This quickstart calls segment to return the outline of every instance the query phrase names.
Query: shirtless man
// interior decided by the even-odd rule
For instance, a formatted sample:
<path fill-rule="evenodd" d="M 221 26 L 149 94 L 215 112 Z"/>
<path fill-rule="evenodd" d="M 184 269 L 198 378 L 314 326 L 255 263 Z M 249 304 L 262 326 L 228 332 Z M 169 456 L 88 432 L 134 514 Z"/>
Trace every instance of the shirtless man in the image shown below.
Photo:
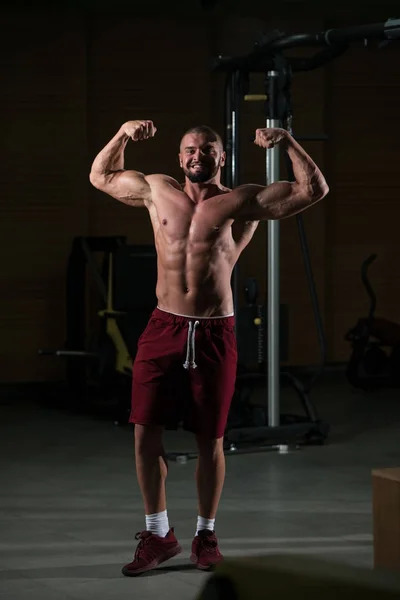
<path fill-rule="evenodd" d="M 315 204 L 328 193 L 328 186 L 320 170 L 300 145 L 284 129 L 257 129 L 254 142 L 263 149 L 280 143 L 288 153 L 293 165 L 295 182 L 280 181 L 267 186 L 249 184 L 231 190 L 221 185 L 220 178 L 225 156 L 220 136 L 207 126 L 195 127 L 185 133 L 180 144 L 179 161 L 186 180 L 182 185 L 171 177 L 161 174 L 148 175 L 124 168 L 124 149 L 130 139 L 136 142 L 152 138 L 157 131 L 151 120 L 127 121 L 94 160 L 89 179 L 95 187 L 129 206 L 147 208 L 153 228 L 158 260 L 158 278 L 156 292 L 158 303 L 139 341 L 133 371 L 131 422 L 135 424 L 135 453 L 137 476 L 144 502 L 146 529 L 135 537 L 139 540 L 133 561 L 123 567 L 122 572 L 128 576 L 142 574 L 182 551 L 168 520 L 165 487 L 167 468 L 162 440 L 163 430 L 168 423 L 183 420 L 184 427 L 195 434 L 199 453 L 196 472 L 198 499 L 198 521 L 190 558 L 202 570 L 210 569 L 222 560 L 215 532 L 215 518 L 225 478 L 224 433 L 235 384 L 237 355 L 234 327 L 233 302 L 230 280 L 233 268 L 241 253 L 250 241 L 260 221 L 287 218 Z"/>

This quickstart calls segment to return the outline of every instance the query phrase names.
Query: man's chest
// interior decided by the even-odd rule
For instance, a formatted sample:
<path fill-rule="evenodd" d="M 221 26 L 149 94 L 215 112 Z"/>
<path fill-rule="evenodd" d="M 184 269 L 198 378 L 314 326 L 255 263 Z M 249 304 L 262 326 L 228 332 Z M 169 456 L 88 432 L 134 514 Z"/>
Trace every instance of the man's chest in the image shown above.
<path fill-rule="evenodd" d="M 217 205 L 210 200 L 198 205 L 191 202 L 185 202 L 179 203 L 174 201 L 155 206 L 153 210 L 149 210 L 154 230 L 157 235 L 161 235 L 164 239 L 170 242 L 184 240 L 195 243 L 207 242 L 211 242 L 225 236 L 230 230 L 232 222 Z"/>

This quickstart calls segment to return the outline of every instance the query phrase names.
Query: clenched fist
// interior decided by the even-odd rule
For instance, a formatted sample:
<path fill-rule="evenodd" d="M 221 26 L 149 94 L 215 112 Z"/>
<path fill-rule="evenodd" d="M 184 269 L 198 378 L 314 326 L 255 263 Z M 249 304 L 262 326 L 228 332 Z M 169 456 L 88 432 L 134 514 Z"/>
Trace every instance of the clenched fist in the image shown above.
<path fill-rule="evenodd" d="M 261 147 L 266 148 L 272 148 L 283 139 L 287 138 L 287 131 L 281 128 L 264 128 L 256 130 L 256 135 L 254 143 Z"/>
<path fill-rule="evenodd" d="M 130 137 L 134 141 L 146 140 L 154 136 L 157 130 L 152 121 L 148 120 L 133 120 L 125 123 L 122 127 L 126 135 Z"/>

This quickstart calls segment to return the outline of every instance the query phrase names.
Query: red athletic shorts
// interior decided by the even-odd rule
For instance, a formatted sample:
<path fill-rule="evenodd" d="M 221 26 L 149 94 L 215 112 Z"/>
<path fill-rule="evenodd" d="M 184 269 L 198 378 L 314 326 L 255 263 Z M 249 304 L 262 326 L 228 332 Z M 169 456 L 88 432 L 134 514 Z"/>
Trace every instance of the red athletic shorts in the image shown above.
<path fill-rule="evenodd" d="M 233 316 L 212 319 L 178 316 L 155 308 L 144 332 L 139 339 L 137 353 L 133 367 L 132 400 L 131 412 L 129 422 L 137 424 L 159 425 L 174 428 L 182 421 L 184 429 L 214 439 L 223 437 L 235 386 L 237 359 L 237 350 Z"/>

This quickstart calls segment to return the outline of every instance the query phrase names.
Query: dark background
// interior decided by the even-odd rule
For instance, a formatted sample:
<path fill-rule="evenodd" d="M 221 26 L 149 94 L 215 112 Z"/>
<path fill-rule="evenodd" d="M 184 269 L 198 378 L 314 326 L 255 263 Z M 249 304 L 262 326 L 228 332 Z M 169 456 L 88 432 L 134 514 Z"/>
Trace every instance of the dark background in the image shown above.
<path fill-rule="evenodd" d="M 223 75 L 211 74 L 210 65 L 213 55 L 248 52 L 264 30 L 277 27 L 289 34 L 378 21 L 399 16 L 387 2 L 364 4 L 362 9 L 348 1 L 334 4 L 290 2 L 222 2 L 209 13 L 197 1 L 168 4 L 151 1 L 139 5 L 123 2 L 25 5 L 11 2 L 2 8 L 0 39 L 0 127 L 3 144 L 0 177 L 0 218 L 2 254 L 0 381 L 7 382 L 52 381 L 62 377 L 63 363 L 38 357 L 38 347 L 59 347 L 65 341 L 65 273 L 72 240 L 75 235 L 127 235 L 131 243 L 153 243 L 147 212 L 122 205 L 89 186 L 88 175 L 93 158 L 125 120 L 140 118 L 152 119 L 159 129 L 155 139 L 145 144 L 128 146 L 126 165 L 144 172 L 165 172 L 179 178 L 177 155 L 180 136 L 187 127 L 204 122 L 223 132 Z M 323 202 L 303 215 L 327 338 L 329 362 L 345 362 L 350 352 L 343 335 L 367 309 L 368 303 L 358 275 L 361 262 L 370 252 L 377 252 L 379 259 L 371 271 L 378 298 L 378 313 L 395 320 L 399 318 L 400 279 L 398 265 L 400 251 L 399 214 L 398 138 L 400 131 L 400 43 L 378 49 L 375 43 L 365 48 L 360 43 L 324 69 L 296 75 L 293 87 L 294 129 L 297 134 L 328 133 L 330 142 L 304 144 L 325 174 L 332 191 Z M 281 223 L 281 299 L 290 308 L 289 364 L 308 365 L 318 362 L 318 346 L 295 223 L 294 218 Z M 264 153 L 246 141 L 264 122 L 262 104 L 246 103 L 242 121 L 241 182 L 265 183 Z M 260 225 L 253 242 L 240 260 L 241 277 L 257 277 L 265 294 L 266 267 L 265 224 Z M 262 91 L 259 79 L 255 78 L 253 90 Z"/>

